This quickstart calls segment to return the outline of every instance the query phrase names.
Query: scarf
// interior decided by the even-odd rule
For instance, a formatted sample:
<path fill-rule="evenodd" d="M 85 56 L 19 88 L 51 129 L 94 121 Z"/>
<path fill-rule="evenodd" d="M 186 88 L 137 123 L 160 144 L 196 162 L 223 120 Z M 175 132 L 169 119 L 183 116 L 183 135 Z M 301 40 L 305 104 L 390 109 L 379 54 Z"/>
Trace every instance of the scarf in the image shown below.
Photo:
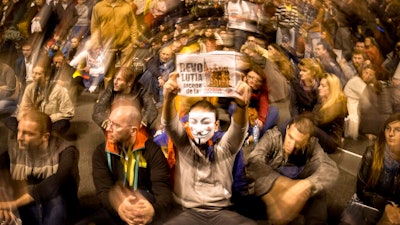
<path fill-rule="evenodd" d="M 121 163 L 123 167 L 124 173 L 124 185 L 128 184 L 128 186 L 133 188 L 133 190 L 137 190 L 138 184 L 139 171 L 139 167 L 143 168 L 147 168 L 147 164 L 146 160 L 143 155 L 143 151 L 145 148 L 145 143 L 147 140 L 147 134 L 144 129 L 145 128 L 140 128 L 137 135 L 135 145 L 125 148 L 107 140 L 106 145 L 106 150 L 109 169 L 112 171 L 111 158 L 111 153 L 119 155 Z"/>

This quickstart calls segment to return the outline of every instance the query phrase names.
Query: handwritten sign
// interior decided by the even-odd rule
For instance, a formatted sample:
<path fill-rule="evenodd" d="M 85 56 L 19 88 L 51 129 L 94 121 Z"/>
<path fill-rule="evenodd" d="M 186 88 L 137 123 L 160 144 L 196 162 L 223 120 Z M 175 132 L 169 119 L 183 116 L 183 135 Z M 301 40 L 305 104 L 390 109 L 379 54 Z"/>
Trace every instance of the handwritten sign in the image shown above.
<path fill-rule="evenodd" d="M 210 53 L 190 54 L 178 54 L 176 60 L 176 67 L 179 74 L 178 81 L 180 89 L 179 95 L 190 96 L 206 96 L 229 97 L 234 97 L 236 94 L 235 89 L 237 82 L 242 78 L 236 72 L 236 61 L 237 63 L 239 53 L 231 51 L 215 51 Z"/>

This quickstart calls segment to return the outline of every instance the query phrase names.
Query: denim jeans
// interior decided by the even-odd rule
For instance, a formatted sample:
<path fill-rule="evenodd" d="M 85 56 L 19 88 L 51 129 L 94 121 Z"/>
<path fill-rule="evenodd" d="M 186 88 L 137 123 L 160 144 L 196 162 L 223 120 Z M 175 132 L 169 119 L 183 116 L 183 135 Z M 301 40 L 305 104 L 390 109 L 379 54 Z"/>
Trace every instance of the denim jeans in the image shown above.
<path fill-rule="evenodd" d="M 0 118 L 3 118 L 8 116 L 12 114 L 16 110 L 17 106 L 17 101 L 13 100 L 9 100 L 5 99 L 4 100 L 0 100 Z"/>
<path fill-rule="evenodd" d="M 189 225 L 187 224 L 196 225 L 215 225 L 224 224 L 247 225 L 256 225 L 257 223 L 250 219 L 235 212 L 225 209 L 217 211 L 209 210 L 202 211 L 198 211 L 193 209 L 186 209 L 165 223 L 165 225 Z"/>
<path fill-rule="evenodd" d="M 34 202 L 28 205 L 18 208 L 23 224 L 38 225 L 54 225 L 56 224 L 61 225 L 66 223 L 67 210 L 66 203 L 62 196 L 60 195 L 47 201 L 42 203 Z"/>

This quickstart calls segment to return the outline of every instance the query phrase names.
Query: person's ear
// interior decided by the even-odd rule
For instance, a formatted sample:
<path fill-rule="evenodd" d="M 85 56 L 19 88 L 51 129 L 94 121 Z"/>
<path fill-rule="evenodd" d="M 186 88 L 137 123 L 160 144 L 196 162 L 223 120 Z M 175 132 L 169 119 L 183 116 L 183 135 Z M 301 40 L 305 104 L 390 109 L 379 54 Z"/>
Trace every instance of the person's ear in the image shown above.
<path fill-rule="evenodd" d="M 215 125 L 215 130 L 219 130 L 220 124 L 220 120 L 216 120 Z"/>
<path fill-rule="evenodd" d="M 43 136 L 42 136 L 45 141 L 48 141 L 50 138 L 50 133 L 44 133 Z"/>
<path fill-rule="evenodd" d="M 132 126 L 130 129 L 130 133 L 134 134 L 135 133 L 138 131 L 139 127 L 135 126 Z"/>

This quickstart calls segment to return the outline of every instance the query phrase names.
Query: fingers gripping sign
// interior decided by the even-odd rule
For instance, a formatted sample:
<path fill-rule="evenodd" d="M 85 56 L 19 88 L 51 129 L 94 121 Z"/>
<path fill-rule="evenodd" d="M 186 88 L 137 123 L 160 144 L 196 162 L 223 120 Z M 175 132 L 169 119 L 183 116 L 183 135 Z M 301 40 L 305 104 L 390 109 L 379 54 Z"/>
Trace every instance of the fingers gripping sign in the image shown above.
<path fill-rule="evenodd" d="M 236 91 L 237 95 L 235 100 L 236 102 L 239 106 L 243 107 L 249 104 L 251 96 L 251 89 L 249 85 L 245 82 L 241 81 L 239 81 L 236 86 Z"/>

